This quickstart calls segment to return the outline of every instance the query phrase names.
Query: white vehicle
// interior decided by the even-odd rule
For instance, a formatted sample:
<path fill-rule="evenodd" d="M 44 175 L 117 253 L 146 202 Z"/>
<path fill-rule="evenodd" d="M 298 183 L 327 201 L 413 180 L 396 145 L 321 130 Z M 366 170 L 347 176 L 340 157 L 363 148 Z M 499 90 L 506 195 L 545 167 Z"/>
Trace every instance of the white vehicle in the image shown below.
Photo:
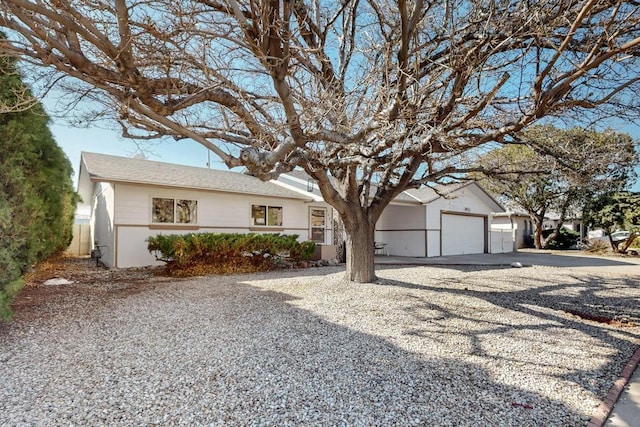
<path fill-rule="evenodd" d="M 616 242 L 621 241 L 627 240 L 630 236 L 631 233 L 628 231 L 616 231 L 610 235 L 612 241 Z"/>

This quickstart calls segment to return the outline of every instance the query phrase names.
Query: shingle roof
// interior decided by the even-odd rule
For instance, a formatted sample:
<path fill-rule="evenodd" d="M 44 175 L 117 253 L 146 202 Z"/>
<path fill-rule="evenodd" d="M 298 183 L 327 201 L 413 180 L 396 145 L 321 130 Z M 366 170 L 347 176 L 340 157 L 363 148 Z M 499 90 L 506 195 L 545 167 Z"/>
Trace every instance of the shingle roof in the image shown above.
<path fill-rule="evenodd" d="M 490 195 L 475 181 L 465 181 L 446 184 L 440 184 L 433 187 L 426 186 L 418 189 L 409 189 L 402 192 L 395 198 L 393 199 L 392 203 L 421 204 L 428 204 L 442 197 L 453 193 L 463 188 L 470 186 L 474 184 L 485 194 L 489 201 L 493 202 L 498 208 L 503 209 L 497 201 Z M 295 169 L 283 175 L 280 181 L 285 181 L 287 176 L 306 182 L 311 177 L 305 172 L 299 169 Z M 302 184 L 296 182 L 296 185 L 302 189 Z M 314 190 L 313 194 L 320 194 L 318 190 Z M 375 191 L 375 184 L 372 184 L 372 191 Z"/>
<path fill-rule="evenodd" d="M 307 200 L 311 199 L 302 194 L 262 180 L 252 176 L 235 172 L 180 165 L 134 158 L 130 158 L 94 153 L 82 152 L 82 162 L 93 181 L 121 182 L 136 184 L 156 185 L 183 188 L 249 194 Z"/>
<path fill-rule="evenodd" d="M 306 190 L 306 184 L 307 180 L 312 179 L 307 173 L 300 169 L 296 169 L 282 175 L 279 178 L 280 181 L 289 183 L 287 177 L 291 177 L 305 182 L 305 184 L 297 183 L 293 184 L 298 187 L 302 190 Z M 416 204 L 420 204 L 420 201 L 416 200 L 416 198 L 412 197 L 404 192 L 401 192 L 397 197 L 393 199 L 393 202 L 398 202 Z M 371 184 L 371 193 L 375 192 L 376 188 L 376 184 Z M 312 193 L 318 195 L 322 195 L 318 190 L 314 188 Z"/>
<path fill-rule="evenodd" d="M 491 207 L 495 212 L 504 211 L 503 206 L 499 203 L 480 185 L 474 181 L 466 181 L 447 184 L 442 184 L 431 187 L 423 187 L 419 189 L 414 189 L 406 190 L 405 192 L 419 199 L 423 204 L 428 204 L 444 196 L 445 197 L 457 191 L 467 187 L 472 189 L 476 196 L 482 198 L 487 206 Z"/>
<path fill-rule="evenodd" d="M 311 178 L 305 171 L 299 169 L 295 169 L 286 173 L 286 175 L 292 176 L 292 177 L 306 181 Z"/>
<path fill-rule="evenodd" d="M 416 197 L 405 190 L 393 199 L 393 202 L 401 202 L 415 204 L 421 204 L 421 200 L 418 200 Z"/>
<path fill-rule="evenodd" d="M 439 198 L 439 194 L 431 187 L 424 187 L 417 189 L 411 189 L 405 190 L 405 193 L 410 195 L 417 199 L 422 203 L 428 203 Z"/>
<path fill-rule="evenodd" d="M 410 189 L 405 191 L 406 193 L 410 194 L 421 201 L 423 203 L 429 203 L 439 198 L 443 195 L 446 196 L 462 188 L 472 184 L 472 180 L 467 182 L 464 182 L 448 184 L 441 184 L 434 187 L 428 187 L 428 186 L 417 189 Z"/>
<path fill-rule="evenodd" d="M 317 201 L 322 200 L 322 196 L 313 179 L 303 171 L 299 170 L 294 170 L 283 174 L 279 175 L 276 182 L 294 187 L 298 191 L 303 192 L 310 195 L 310 197 L 314 197 Z M 309 179 L 315 185 L 309 187 L 308 183 Z"/>

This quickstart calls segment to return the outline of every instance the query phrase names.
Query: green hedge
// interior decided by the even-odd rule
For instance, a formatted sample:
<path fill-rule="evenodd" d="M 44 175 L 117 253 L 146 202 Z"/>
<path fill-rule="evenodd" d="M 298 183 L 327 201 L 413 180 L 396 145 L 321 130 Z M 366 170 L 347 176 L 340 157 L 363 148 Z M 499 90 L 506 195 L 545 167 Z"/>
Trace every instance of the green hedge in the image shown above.
<path fill-rule="evenodd" d="M 24 284 L 23 280 L 20 278 L 4 285 L 2 290 L 0 293 L 0 319 L 8 319 L 12 318 L 13 313 L 11 309 L 11 304 L 13 300 L 18 293 L 22 288 Z"/>
<path fill-rule="evenodd" d="M 72 167 L 64 152 L 57 144 L 48 127 L 49 119 L 41 105 L 37 103 L 29 109 L 0 113 L 0 318 L 11 318 L 11 302 L 21 287 L 21 276 L 33 265 L 67 248 L 72 238 L 73 216 L 77 199 L 71 178 Z M 0 58 L 0 104 L 12 106 L 21 100 L 16 96 L 26 90 L 26 97 L 31 94 L 25 87 L 16 68 L 14 59 L 5 56 Z M 0 41 L 4 37 L 0 32 Z"/>
<path fill-rule="evenodd" d="M 548 243 L 547 249 L 569 249 L 575 246 L 580 238 L 580 234 L 576 232 L 565 227 L 561 227 L 558 237 L 555 240 Z M 548 230 L 543 230 L 542 235 L 545 238 L 549 236 L 555 230 L 551 229 L 546 229 Z"/>
<path fill-rule="evenodd" d="M 315 242 L 297 242 L 297 235 L 266 234 L 214 233 L 190 233 L 181 235 L 157 235 L 147 239 L 149 252 L 155 254 L 156 258 L 167 263 L 167 271 L 174 275 L 188 275 L 212 273 L 223 273 L 257 271 L 275 268 L 281 260 L 286 259 L 296 263 L 309 258 L 315 250 Z"/>

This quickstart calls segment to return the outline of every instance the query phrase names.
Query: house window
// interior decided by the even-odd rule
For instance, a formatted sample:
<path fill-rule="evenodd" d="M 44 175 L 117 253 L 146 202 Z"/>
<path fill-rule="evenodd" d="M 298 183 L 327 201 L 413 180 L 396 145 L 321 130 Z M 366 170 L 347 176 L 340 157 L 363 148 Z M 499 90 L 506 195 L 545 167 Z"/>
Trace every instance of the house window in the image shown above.
<path fill-rule="evenodd" d="M 322 208 L 310 208 L 310 218 L 311 240 L 316 243 L 325 243 L 326 214 L 326 209 Z"/>
<path fill-rule="evenodd" d="M 283 208 L 276 206 L 256 205 L 252 205 L 252 224 L 255 226 L 274 226 L 281 227 L 283 223 Z"/>
<path fill-rule="evenodd" d="M 165 198 L 152 198 L 152 223 L 196 224 L 197 219 L 197 200 Z"/>

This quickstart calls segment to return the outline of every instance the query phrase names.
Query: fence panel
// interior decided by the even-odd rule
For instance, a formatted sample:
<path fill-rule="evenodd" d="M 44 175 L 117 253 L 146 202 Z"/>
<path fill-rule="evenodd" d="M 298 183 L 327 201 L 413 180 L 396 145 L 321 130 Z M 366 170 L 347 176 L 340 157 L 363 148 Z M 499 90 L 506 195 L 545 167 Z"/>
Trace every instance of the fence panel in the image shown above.
<path fill-rule="evenodd" d="M 73 237 L 71 243 L 65 252 L 69 255 L 76 256 L 86 256 L 90 255 L 90 224 L 73 224 Z"/>
<path fill-rule="evenodd" d="M 490 231 L 490 244 L 489 253 L 506 253 L 514 251 L 514 234 L 512 229 L 506 229 L 492 228 Z"/>

